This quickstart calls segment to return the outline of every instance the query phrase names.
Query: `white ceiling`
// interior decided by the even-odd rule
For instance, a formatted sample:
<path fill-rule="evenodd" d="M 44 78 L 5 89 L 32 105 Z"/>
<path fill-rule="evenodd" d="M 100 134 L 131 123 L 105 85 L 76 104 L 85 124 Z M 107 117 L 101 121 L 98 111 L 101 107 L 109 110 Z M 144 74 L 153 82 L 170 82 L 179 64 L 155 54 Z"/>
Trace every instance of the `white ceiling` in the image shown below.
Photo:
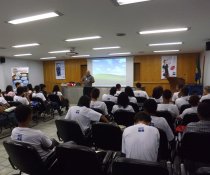
<path fill-rule="evenodd" d="M 5 47 L 6 49 L 0 51 L 0 56 L 13 57 L 15 54 L 30 53 L 34 54 L 24 59 L 38 59 L 42 57 L 55 56 L 62 56 L 66 54 L 49 54 L 50 51 L 67 49 L 72 46 L 75 46 L 77 51 L 82 55 L 89 54 L 93 57 L 104 57 L 113 52 L 132 52 L 132 54 L 139 54 L 140 50 L 144 52 L 143 54 L 153 54 L 152 50 L 171 49 L 180 49 L 182 53 L 197 52 L 204 50 L 206 41 L 210 38 L 210 0 L 153 0 L 146 2 L 121 6 L 115 6 L 111 0 L 15 0 L 0 0 L 0 47 Z M 17 25 L 6 24 L 5 21 L 28 16 L 44 13 L 50 11 L 59 11 L 65 15 L 58 17 L 35 22 Z M 173 28 L 176 27 L 192 27 L 188 32 L 171 33 L 169 34 L 141 35 L 137 34 L 138 31 L 144 30 L 168 28 Z M 103 39 L 76 42 L 70 43 L 64 41 L 65 39 L 70 38 L 84 37 L 94 35 L 101 35 Z M 185 43 L 180 46 L 170 46 L 148 47 L 148 43 L 174 42 L 181 41 Z M 37 47 L 21 48 L 17 49 L 10 47 L 19 44 L 33 43 L 36 42 L 42 44 Z M 93 51 L 92 47 L 115 46 L 121 46 L 121 49 L 101 51 Z M 115 36 L 119 31 L 128 34 L 124 37 L 119 37 Z"/>

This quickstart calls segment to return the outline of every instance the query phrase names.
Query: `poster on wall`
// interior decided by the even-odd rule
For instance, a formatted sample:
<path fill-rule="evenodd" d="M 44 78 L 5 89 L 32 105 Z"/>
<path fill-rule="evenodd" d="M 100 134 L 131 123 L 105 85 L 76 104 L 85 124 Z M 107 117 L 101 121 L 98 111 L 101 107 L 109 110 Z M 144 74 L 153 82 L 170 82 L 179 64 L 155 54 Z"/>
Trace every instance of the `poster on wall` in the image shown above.
<path fill-rule="evenodd" d="M 56 61 L 55 63 L 55 67 L 56 79 L 65 79 L 65 62 L 63 61 Z"/>
<path fill-rule="evenodd" d="M 19 82 L 23 85 L 21 86 L 27 86 L 29 83 L 29 67 L 14 67 L 11 69 L 12 73 L 12 82 L 14 87 L 15 87 L 15 83 Z"/>
<path fill-rule="evenodd" d="M 161 59 L 161 79 L 166 79 L 168 77 L 176 77 L 177 75 L 177 56 L 162 56 Z"/>

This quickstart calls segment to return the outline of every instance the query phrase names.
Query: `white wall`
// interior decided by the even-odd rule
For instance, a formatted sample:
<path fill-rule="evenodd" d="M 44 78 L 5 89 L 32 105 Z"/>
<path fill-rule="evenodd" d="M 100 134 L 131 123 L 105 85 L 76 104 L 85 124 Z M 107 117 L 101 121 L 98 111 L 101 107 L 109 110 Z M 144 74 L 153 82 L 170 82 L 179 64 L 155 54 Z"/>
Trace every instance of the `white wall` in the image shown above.
<path fill-rule="evenodd" d="M 12 84 L 12 80 L 11 69 L 13 67 L 29 67 L 29 84 L 30 82 L 33 86 L 44 82 L 43 71 L 43 63 L 40 61 L 36 61 L 20 59 L 10 58 L 6 58 L 6 62 L 2 64 L 0 64 L 0 89 L 5 90 L 6 86 L 10 84 Z"/>
<path fill-rule="evenodd" d="M 204 86 L 210 85 L 210 51 L 206 51 L 205 54 L 205 61 L 204 65 L 205 63 L 204 68 L 204 83 L 203 81 Z"/>

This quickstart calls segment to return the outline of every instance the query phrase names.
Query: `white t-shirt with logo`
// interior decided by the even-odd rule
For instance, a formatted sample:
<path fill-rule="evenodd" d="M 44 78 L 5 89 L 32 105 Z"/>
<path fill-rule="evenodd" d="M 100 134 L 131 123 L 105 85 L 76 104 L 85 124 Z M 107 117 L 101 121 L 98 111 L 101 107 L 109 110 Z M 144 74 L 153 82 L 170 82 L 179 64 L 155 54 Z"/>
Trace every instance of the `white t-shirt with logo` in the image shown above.
<path fill-rule="evenodd" d="M 107 107 L 105 103 L 100 101 L 91 101 L 90 106 L 90 108 L 94 108 L 99 109 L 102 111 L 104 115 L 108 115 L 108 112 Z"/>
<path fill-rule="evenodd" d="M 200 100 L 201 103 L 203 100 L 210 100 L 210 94 L 209 94 L 202 96 Z"/>
<path fill-rule="evenodd" d="M 189 100 L 189 96 L 183 96 L 185 97 L 181 97 L 176 100 L 175 103 L 179 109 L 180 109 L 182 105 L 186 105 L 190 103 L 188 102 Z"/>
<path fill-rule="evenodd" d="M 116 103 L 117 103 L 117 97 L 113 96 L 109 94 L 104 94 L 102 97 L 102 101 L 110 101 Z"/>
<path fill-rule="evenodd" d="M 127 97 L 129 98 L 129 102 L 132 103 L 138 104 L 137 103 L 137 99 L 134 97 Z"/>
<path fill-rule="evenodd" d="M 122 110 L 130 112 L 135 112 L 132 106 L 128 105 L 125 109 L 123 106 L 115 105 L 114 105 L 112 109 L 112 112 L 111 113 L 113 114 L 117 111 Z"/>
<path fill-rule="evenodd" d="M 177 106 L 173 104 L 158 104 L 157 112 L 158 111 L 166 111 L 170 112 L 173 117 L 175 118 L 179 116 L 179 111 Z"/>
<path fill-rule="evenodd" d="M 14 128 L 11 135 L 11 139 L 15 141 L 22 142 L 30 144 L 35 147 L 35 148 L 41 157 L 43 161 L 44 160 L 54 151 L 52 150 L 47 150 L 52 144 L 52 142 L 48 137 L 44 135 L 44 133 L 39 130 L 35 130 L 30 128 L 29 128 L 18 127 Z M 43 147 L 47 149 L 46 150 L 44 149 L 43 148 Z"/>
<path fill-rule="evenodd" d="M 67 119 L 75 121 L 79 124 L 83 132 L 85 133 L 85 131 L 91 127 L 91 121 L 96 121 L 96 122 L 100 121 L 100 119 L 102 115 L 102 114 L 99 113 L 91 109 L 84 106 L 83 107 L 77 106 L 72 106 L 74 107 L 70 107 L 66 116 L 65 119 Z"/>
<path fill-rule="evenodd" d="M 32 97 L 34 97 L 42 99 L 42 101 L 46 101 L 46 99 L 44 95 L 42 94 L 44 93 L 38 92 L 40 93 L 35 93 L 35 91 L 32 95 Z"/>
<path fill-rule="evenodd" d="M 146 91 L 141 90 L 138 90 L 134 91 L 135 98 L 136 97 L 143 97 L 148 99 L 149 97 Z"/>
<path fill-rule="evenodd" d="M 5 104 L 7 104 L 7 102 L 4 97 L 1 97 L 0 95 L 0 103 Z"/>
<path fill-rule="evenodd" d="M 15 102 L 19 102 L 23 104 L 24 105 L 29 105 L 29 102 L 26 97 L 16 96 L 18 95 L 14 96 L 14 100 Z"/>
<path fill-rule="evenodd" d="M 187 114 L 197 114 L 197 106 L 195 107 L 193 107 L 185 109 L 180 116 L 182 118 Z"/>
<path fill-rule="evenodd" d="M 126 156 L 126 158 L 139 159 L 139 160 L 156 162 L 157 160 L 159 144 L 160 137 L 158 129 L 152 126 L 148 126 L 144 124 L 136 124 L 125 129 L 123 134 L 122 143 L 122 154 L 123 152 Z"/>
<path fill-rule="evenodd" d="M 179 96 L 178 96 L 180 92 L 175 92 L 172 97 L 172 101 L 175 102 L 177 98 L 178 100 Z"/>

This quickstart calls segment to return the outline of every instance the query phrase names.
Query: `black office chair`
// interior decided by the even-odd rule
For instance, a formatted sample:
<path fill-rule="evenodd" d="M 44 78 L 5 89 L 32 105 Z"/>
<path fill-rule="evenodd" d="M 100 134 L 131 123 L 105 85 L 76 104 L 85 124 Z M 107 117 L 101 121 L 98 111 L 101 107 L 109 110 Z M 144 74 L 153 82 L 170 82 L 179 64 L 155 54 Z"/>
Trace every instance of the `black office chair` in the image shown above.
<path fill-rule="evenodd" d="M 101 109 L 95 108 L 90 108 L 93 110 L 101 114 L 103 114 L 103 111 Z"/>
<path fill-rule="evenodd" d="M 46 109 L 46 107 L 42 99 L 37 97 L 33 97 L 31 98 L 32 106 L 33 108 L 37 110 L 41 113 L 45 111 Z M 34 106 L 33 104 L 34 102 Z"/>
<path fill-rule="evenodd" d="M 51 162 L 50 164 L 47 164 L 42 161 L 40 156 L 35 148 L 29 144 L 12 141 L 4 141 L 3 144 L 6 150 L 6 151 L 9 156 L 9 160 L 12 167 L 17 170 L 17 169 L 20 170 L 20 175 L 22 171 L 23 172 L 27 174 L 36 175 L 43 175 L 52 174 L 51 170 L 55 162 Z"/>
<path fill-rule="evenodd" d="M 106 104 L 108 111 L 109 114 L 111 114 L 112 109 L 115 104 L 114 102 L 110 101 L 104 101 L 105 105 Z"/>
<path fill-rule="evenodd" d="M 195 174 L 198 175 L 210 175 L 210 167 L 202 167 L 198 169 Z"/>
<path fill-rule="evenodd" d="M 130 102 L 129 105 L 132 106 L 133 110 L 134 108 L 135 113 L 138 113 L 139 111 L 139 106 L 137 104 Z"/>
<path fill-rule="evenodd" d="M 142 112 L 143 108 L 143 105 L 144 103 L 147 99 L 148 98 L 142 97 L 136 97 L 139 108 Z"/>
<path fill-rule="evenodd" d="M 12 108 L 12 106 L 17 106 L 22 105 L 22 103 L 15 101 L 9 101 L 11 102 L 8 102 Z"/>
<path fill-rule="evenodd" d="M 8 102 L 12 102 L 13 101 L 13 97 L 11 96 L 4 96 L 5 100 Z"/>
<path fill-rule="evenodd" d="M 167 160 L 165 161 L 171 160 L 170 154 L 170 150 L 168 140 L 166 134 L 163 130 L 159 129 L 158 128 L 160 136 L 159 147 L 158 154 L 158 158 L 159 162 L 161 160 Z"/>
<path fill-rule="evenodd" d="M 169 173 L 166 167 L 165 168 L 162 164 L 153 162 L 144 161 L 133 159 L 129 159 L 120 157 L 115 160 L 114 161 L 112 168 L 112 175 L 169 175 Z"/>
<path fill-rule="evenodd" d="M 114 121 L 119 125 L 123 125 L 127 127 L 134 125 L 134 119 L 135 113 L 123 110 L 118 110 L 120 111 L 116 111 L 114 114 Z"/>
<path fill-rule="evenodd" d="M 13 125 L 10 121 L 7 114 L 6 113 L 2 113 L 1 115 L 0 113 L 0 135 L 2 132 L 3 128 L 7 129 L 8 128 L 12 129 Z"/>
<path fill-rule="evenodd" d="M 205 102 L 206 103 L 210 103 L 210 99 L 205 99 L 207 100 L 203 100 L 202 103 Z"/>
<path fill-rule="evenodd" d="M 187 126 L 186 125 L 192 122 L 198 122 L 199 120 L 198 115 L 195 113 L 191 113 L 193 114 L 188 114 L 184 115 L 183 120 L 182 119 L 181 125 Z"/>
<path fill-rule="evenodd" d="M 180 108 L 180 114 L 182 114 L 182 112 L 186 109 L 191 108 L 191 105 L 189 104 L 184 104 L 186 105 L 182 105 Z"/>

